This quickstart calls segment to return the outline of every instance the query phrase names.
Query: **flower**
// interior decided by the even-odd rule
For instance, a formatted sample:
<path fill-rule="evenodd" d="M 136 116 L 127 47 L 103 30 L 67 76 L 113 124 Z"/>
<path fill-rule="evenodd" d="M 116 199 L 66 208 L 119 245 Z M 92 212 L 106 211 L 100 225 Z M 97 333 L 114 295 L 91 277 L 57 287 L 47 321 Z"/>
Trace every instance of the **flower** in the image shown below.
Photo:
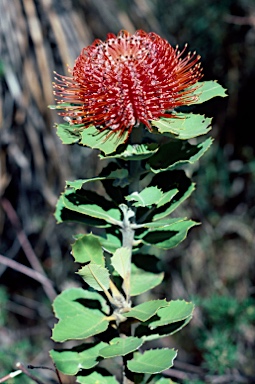
<path fill-rule="evenodd" d="M 179 106 L 190 104 L 198 99 L 194 94 L 194 87 L 188 89 L 202 77 L 202 72 L 199 61 L 201 57 L 194 53 L 189 53 L 183 57 L 186 47 L 180 52 L 177 45 L 175 49 L 164 39 L 154 33 L 149 33 L 139 30 L 132 35 L 126 31 L 120 31 L 118 35 L 108 34 L 106 42 L 96 39 L 93 44 L 83 49 L 80 55 L 76 60 L 72 71 L 69 67 L 70 77 L 56 74 L 55 92 L 60 109 L 65 109 L 60 114 L 71 124 L 79 124 L 85 128 L 91 125 L 95 126 L 100 130 L 108 129 L 120 136 L 125 132 L 130 133 L 135 125 L 142 123 L 151 131 L 151 121 L 164 117 L 174 117 L 172 111 Z"/>

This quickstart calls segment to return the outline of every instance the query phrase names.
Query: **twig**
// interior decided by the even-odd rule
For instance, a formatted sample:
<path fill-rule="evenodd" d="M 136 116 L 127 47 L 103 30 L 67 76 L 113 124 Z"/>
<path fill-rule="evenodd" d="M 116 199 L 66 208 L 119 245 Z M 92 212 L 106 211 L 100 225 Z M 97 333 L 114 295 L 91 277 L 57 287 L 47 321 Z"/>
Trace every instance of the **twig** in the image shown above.
<path fill-rule="evenodd" d="M 24 372 L 21 371 L 23 370 L 17 370 L 13 372 L 12 372 L 1 378 L 0 379 L 0 383 L 4 383 L 6 381 L 19 375 Z"/>
<path fill-rule="evenodd" d="M 56 364 L 54 364 L 56 374 L 60 384 L 63 384 L 58 370 L 56 367 Z"/>
<path fill-rule="evenodd" d="M 47 285 L 48 287 L 50 283 L 51 285 L 51 282 L 47 277 L 32 269 L 22 264 L 8 258 L 7 257 L 0 254 L 0 263 L 1 263 L 30 277 L 39 282 L 45 287 Z M 51 295 L 51 297 L 48 296 L 50 300 L 54 299 L 56 295 L 56 293 L 55 292 L 55 296 Z"/>
<path fill-rule="evenodd" d="M 47 277 L 36 255 L 33 250 L 31 245 L 27 238 L 26 233 L 22 230 L 20 221 L 16 213 L 11 204 L 8 200 L 3 198 L 1 201 L 2 206 L 5 212 L 16 231 L 17 237 L 24 252 L 27 258 L 33 269 L 36 276 L 38 276 L 34 279 L 41 282 L 46 294 L 52 302 L 56 296 L 56 293 L 53 287 L 52 283 Z M 31 274 L 31 269 L 24 267 L 24 270 L 30 270 L 26 274 L 31 277 L 34 278 Z M 19 266 L 19 272 L 21 270 Z"/>
<path fill-rule="evenodd" d="M 24 366 L 22 363 L 18 362 L 16 365 L 16 367 L 20 369 L 21 371 L 35 382 L 38 384 L 46 384 L 44 383 L 36 377 L 29 372 Z"/>
<path fill-rule="evenodd" d="M 56 373 L 59 383 L 59 384 L 63 384 L 61 379 L 60 376 L 58 369 L 57 369 L 55 364 L 54 363 L 54 368 L 42 366 L 38 366 L 28 365 L 27 368 L 30 369 L 43 369 L 50 370 Z"/>

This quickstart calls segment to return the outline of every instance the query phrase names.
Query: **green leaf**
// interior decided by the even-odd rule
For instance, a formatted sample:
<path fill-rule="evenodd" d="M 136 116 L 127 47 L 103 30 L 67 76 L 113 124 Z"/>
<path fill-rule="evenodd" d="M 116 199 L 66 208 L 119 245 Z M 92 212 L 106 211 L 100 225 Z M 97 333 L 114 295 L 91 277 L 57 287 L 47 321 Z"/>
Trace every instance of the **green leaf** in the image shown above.
<path fill-rule="evenodd" d="M 207 118 L 203 115 L 188 113 L 189 114 L 180 113 L 176 113 L 174 118 L 161 118 L 156 121 L 152 121 L 152 125 L 156 126 L 159 132 L 163 134 L 169 134 L 174 136 L 181 140 L 185 140 L 193 138 L 208 133 L 211 128 L 211 118 Z"/>
<path fill-rule="evenodd" d="M 100 181 L 104 179 L 103 177 L 94 177 L 96 178 L 80 179 L 73 181 L 66 181 L 66 188 L 70 187 L 76 191 L 77 190 L 81 189 L 84 184 L 91 182 Z"/>
<path fill-rule="evenodd" d="M 162 191 L 155 186 L 154 187 L 150 187 L 143 189 L 140 193 L 136 192 L 134 192 L 130 195 L 125 197 L 127 201 L 134 201 L 136 202 L 132 203 L 132 205 L 136 207 L 143 207 L 150 206 L 154 204 L 156 204 L 162 199 L 163 195 Z"/>
<path fill-rule="evenodd" d="M 82 345 L 85 349 L 81 352 L 69 351 L 61 351 L 51 350 L 50 355 L 56 365 L 56 368 L 64 374 L 67 375 L 75 375 L 82 369 L 90 369 L 98 364 L 99 351 L 108 344 L 104 342 L 99 343 L 94 345 L 92 344 Z"/>
<path fill-rule="evenodd" d="M 89 263 L 89 264 L 81 268 L 77 273 L 82 276 L 85 282 L 89 285 L 94 289 L 98 291 L 107 291 L 109 288 L 110 283 L 110 279 L 108 270 L 100 265 L 95 264 L 93 263 Z"/>
<path fill-rule="evenodd" d="M 149 159 L 146 165 L 150 170 L 156 173 L 163 171 L 176 169 L 176 168 L 188 163 L 192 164 L 199 160 L 204 153 L 208 150 L 211 145 L 213 141 L 210 137 L 202 143 L 196 145 L 192 145 L 187 142 L 177 141 L 162 145 L 160 149 L 157 154 Z"/>
<path fill-rule="evenodd" d="M 76 241 L 72 246 L 72 254 L 76 262 L 82 263 L 86 263 L 91 262 L 95 264 L 100 265 L 104 267 L 105 263 L 104 257 L 101 244 L 100 243 L 98 237 L 92 234 L 87 234 L 89 235 L 84 235 L 77 240 Z"/>
<path fill-rule="evenodd" d="M 128 170 L 126 169 L 120 168 L 112 172 L 107 176 L 97 177 L 85 179 L 80 179 L 73 181 L 66 181 L 66 188 L 70 187 L 71 188 L 75 190 L 75 191 L 81 189 L 84 184 L 92 182 L 108 180 L 114 179 L 112 180 L 120 179 L 118 180 L 127 179 L 128 177 Z"/>
<path fill-rule="evenodd" d="M 151 209 L 145 208 L 138 208 L 136 217 L 138 224 L 142 223 L 146 220 L 147 222 L 160 220 L 166 217 L 172 213 L 181 203 L 191 195 L 195 188 L 195 184 L 188 178 L 183 170 L 175 170 L 171 171 L 166 171 L 163 178 L 159 173 L 154 176 L 149 186 L 156 186 L 163 191 L 162 202 L 160 200 L 157 205 L 159 207 L 154 207 L 154 205 Z M 169 193 L 168 197 L 170 198 L 168 202 L 166 200 L 168 192 Z"/>
<path fill-rule="evenodd" d="M 63 144 L 69 144 L 78 143 L 80 139 L 80 133 L 79 129 L 80 125 L 59 124 L 58 124 L 57 127 L 57 134 L 60 138 Z"/>
<path fill-rule="evenodd" d="M 150 341 L 155 340 L 172 335 L 179 331 L 187 325 L 190 321 L 192 317 L 193 316 L 191 316 L 183 320 L 163 326 L 158 327 L 154 329 L 150 329 L 150 324 L 153 320 L 153 318 L 144 323 L 141 323 L 135 330 L 135 336 L 139 337 L 144 339 L 144 341 Z"/>
<path fill-rule="evenodd" d="M 100 350 L 100 355 L 105 358 L 110 358 L 118 356 L 124 356 L 136 350 L 143 344 L 143 340 L 136 337 L 130 337 L 122 338 L 118 337 L 111 340 L 109 345 Z"/>
<path fill-rule="evenodd" d="M 177 352 L 173 349 L 164 348 L 162 349 L 157 349 L 145 351 L 143 354 L 136 352 L 133 359 L 128 361 L 127 365 L 129 370 L 133 372 L 155 374 L 163 371 L 170 368 L 173 364 L 173 361 L 177 355 Z"/>
<path fill-rule="evenodd" d="M 170 379 L 165 378 L 161 378 L 161 379 L 156 381 L 154 384 L 179 384 L 175 382 Z"/>
<path fill-rule="evenodd" d="M 86 291 L 78 288 L 72 288 L 72 289 L 65 291 L 54 300 L 53 306 L 55 314 L 59 321 L 54 327 L 52 337 L 54 341 L 61 342 L 72 339 L 83 339 L 105 331 L 108 327 L 108 321 L 105 315 L 97 309 L 93 309 L 85 308 L 78 300 L 87 299 L 87 295 Z M 92 295 L 96 299 L 99 295 Z"/>
<path fill-rule="evenodd" d="M 184 320 L 192 316 L 194 308 L 194 304 L 190 302 L 187 302 L 183 300 L 172 300 L 166 307 L 162 308 L 160 308 L 157 312 L 157 316 L 161 318 L 158 320 L 154 321 L 149 324 L 150 329 L 154 329 L 157 327 L 162 326 L 183 320 Z"/>
<path fill-rule="evenodd" d="M 89 216 L 71 210 L 66 208 L 64 204 L 64 195 L 61 195 L 57 202 L 56 206 L 55 217 L 57 221 L 58 224 L 64 222 L 64 221 L 71 222 L 76 222 L 81 223 L 88 226 L 101 228 L 105 228 L 110 226 L 110 224 L 106 223 L 104 220 L 93 218 Z"/>
<path fill-rule="evenodd" d="M 158 248 L 168 249 L 172 248 L 176 246 L 186 238 L 188 230 L 194 226 L 199 224 L 191 220 L 183 220 L 173 224 L 151 230 L 150 229 L 146 231 L 139 236 L 140 243 L 156 245 Z"/>
<path fill-rule="evenodd" d="M 77 212 L 83 214 L 99 219 L 101 219 L 109 223 L 116 225 L 118 225 L 121 217 L 121 214 L 119 210 L 114 208 L 108 210 L 104 210 L 102 207 L 95 204 L 82 204 L 82 201 L 77 198 L 77 200 L 72 202 L 67 194 L 63 195 L 63 202 L 65 207 L 69 209 Z"/>
<path fill-rule="evenodd" d="M 187 219 L 185 218 L 178 218 L 172 217 L 174 218 L 168 218 L 147 223 L 143 223 L 143 228 L 148 228 L 152 230 L 156 229 L 158 230 L 163 229 L 164 231 L 164 228 L 167 229 L 174 224 L 176 224 L 185 220 Z M 143 236 L 144 235 L 140 236 L 143 237 Z M 147 233 L 149 233 L 148 231 Z"/>
<path fill-rule="evenodd" d="M 143 303 L 138 305 L 134 307 L 127 313 L 125 313 L 125 317 L 128 317 L 135 318 L 143 322 L 147 320 L 157 313 L 158 309 L 162 307 L 168 306 L 167 300 L 163 299 L 165 300 L 154 300 Z"/>
<path fill-rule="evenodd" d="M 130 260 L 130 251 L 129 249 L 125 247 L 121 247 L 115 251 L 111 259 L 111 263 L 114 268 L 123 279 L 125 279 L 129 268 Z"/>
<path fill-rule="evenodd" d="M 98 372 L 94 372 L 89 375 L 85 376 L 77 376 L 76 381 L 81 384 L 119 384 L 119 383 L 115 378 L 114 376 L 104 376 L 98 373 Z"/>
<path fill-rule="evenodd" d="M 192 87 L 196 88 L 198 84 L 200 86 L 195 90 L 193 94 L 198 96 L 198 100 L 194 102 L 191 103 L 194 104 L 199 104 L 209 100 L 212 98 L 219 96 L 220 97 L 225 97 L 229 96 L 226 93 L 227 90 L 222 87 L 217 81 L 207 81 L 199 83 Z"/>
<path fill-rule="evenodd" d="M 102 151 L 107 155 L 113 152 L 115 152 L 118 146 L 126 141 L 128 137 L 128 131 L 126 131 L 120 136 L 112 130 L 108 129 L 100 132 L 96 127 L 90 126 L 82 131 L 81 135 L 81 139 L 80 143 L 91 148 L 98 149 Z"/>
<path fill-rule="evenodd" d="M 121 247 L 122 244 L 120 238 L 110 233 L 108 233 L 107 232 L 106 237 L 100 237 L 99 239 L 102 246 L 106 251 L 110 253 L 114 253 L 117 249 Z"/>
<path fill-rule="evenodd" d="M 176 188 L 173 189 L 168 191 L 162 194 L 162 196 L 157 203 L 157 208 L 158 208 L 170 202 L 174 196 L 178 193 L 178 189 Z"/>
<path fill-rule="evenodd" d="M 84 305 L 80 304 L 80 300 L 87 303 L 87 307 L 91 307 L 91 303 L 99 302 L 96 308 L 101 310 L 109 315 L 109 308 L 106 301 L 101 294 L 97 293 L 99 292 L 85 290 L 81 288 L 71 288 L 64 291 L 56 297 L 53 303 L 53 307 L 55 314 L 57 318 L 71 317 L 76 315 L 77 311 L 84 309 Z"/>
<path fill-rule="evenodd" d="M 161 283 L 164 277 L 164 273 L 161 273 L 155 274 L 136 267 L 133 263 L 132 265 L 131 282 L 130 284 L 131 288 L 131 296 L 136 296 L 141 294 L 155 287 Z"/>
<path fill-rule="evenodd" d="M 126 161 L 133 160 L 141 160 L 146 159 L 150 157 L 157 152 L 158 148 L 158 145 L 154 143 L 150 143 L 152 144 L 136 144 L 130 145 L 130 144 L 125 147 L 124 151 L 121 151 L 122 148 L 119 149 L 116 154 L 111 154 L 106 157 L 109 158 L 117 158 L 122 159 Z M 101 156 L 99 157 L 103 158 L 105 157 Z"/>

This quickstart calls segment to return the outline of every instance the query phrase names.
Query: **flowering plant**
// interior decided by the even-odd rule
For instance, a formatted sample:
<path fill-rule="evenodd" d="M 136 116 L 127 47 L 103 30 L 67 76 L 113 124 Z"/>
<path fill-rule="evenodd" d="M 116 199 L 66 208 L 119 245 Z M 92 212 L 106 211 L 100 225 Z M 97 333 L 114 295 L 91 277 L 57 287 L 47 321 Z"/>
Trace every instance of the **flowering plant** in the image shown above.
<path fill-rule="evenodd" d="M 211 119 L 198 114 L 180 111 L 179 107 L 199 104 L 216 96 L 226 97 L 224 89 L 215 81 L 197 82 L 203 78 L 198 55 L 189 53 L 185 56 L 186 46 L 181 52 L 156 34 L 139 31 L 132 35 L 122 30 L 117 36 L 110 34 L 105 42 L 97 40 L 90 46 L 83 49 L 68 77 L 56 74 L 55 93 L 58 105 L 52 107 L 60 111 L 67 123 L 58 125 L 57 132 L 64 144 L 78 144 L 99 150 L 99 158 L 107 164 L 98 176 L 92 178 L 66 182 L 66 187 L 57 204 L 56 217 L 58 222 L 71 221 L 79 222 L 90 228 L 88 233 L 75 235 L 75 241 L 72 245 L 72 257 L 82 266 L 77 272 L 85 282 L 85 287 L 67 289 L 56 298 L 53 305 L 58 322 L 54 327 L 52 337 L 54 341 L 79 340 L 83 342 L 69 350 L 52 350 L 50 354 L 58 369 L 66 375 L 75 375 L 78 383 L 94 384 L 137 383 L 156 383 L 165 384 L 173 382 L 159 374 L 172 366 L 177 353 L 174 348 L 159 348 L 146 350 L 146 342 L 172 335 L 181 329 L 191 320 L 194 308 L 193 303 L 182 300 L 147 300 L 149 291 L 163 282 L 164 274 L 160 269 L 158 249 L 164 250 L 173 248 L 186 238 L 187 232 L 198 223 L 172 214 L 190 195 L 195 187 L 182 168 L 186 165 L 193 164 L 205 153 L 212 143 L 212 139 L 198 140 L 199 136 L 206 134 L 211 128 Z M 111 374 L 101 367 L 103 360 L 116 359 L 117 366 L 112 364 Z M 122 374 L 117 372 L 120 364 Z"/>

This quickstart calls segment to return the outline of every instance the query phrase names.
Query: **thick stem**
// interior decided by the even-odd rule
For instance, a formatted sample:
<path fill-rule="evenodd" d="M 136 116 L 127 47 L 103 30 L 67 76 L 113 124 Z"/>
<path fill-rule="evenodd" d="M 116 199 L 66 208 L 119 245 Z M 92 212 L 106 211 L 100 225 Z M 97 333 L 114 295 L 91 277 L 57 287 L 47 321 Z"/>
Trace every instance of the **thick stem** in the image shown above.
<path fill-rule="evenodd" d="M 136 211 L 134 207 L 130 208 L 123 204 L 121 208 L 123 213 L 122 232 L 122 246 L 129 250 L 129 264 L 127 269 L 125 278 L 123 282 L 123 288 L 126 294 L 126 300 L 131 307 L 130 288 L 131 271 L 132 253 L 134 240 L 135 230 L 131 227 L 135 222 L 135 217 Z M 129 194 L 135 192 L 139 192 L 140 188 L 141 161 L 137 160 L 131 161 L 129 163 L 129 176 L 130 180 L 129 189 Z M 133 358 L 133 353 L 123 356 L 123 384 L 134 384 L 134 373 L 130 371 L 127 366 L 128 361 Z M 119 328 L 120 336 L 124 338 L 132 335 L 132 324 L 128 321 L 124 321 L 126 322 L 121 323 Z M 141 126 L 134 129 L 131 136 L 131 142 L 134 146 L 134 144 L 140 144 L 142 140 L 143 127 Z"/>

